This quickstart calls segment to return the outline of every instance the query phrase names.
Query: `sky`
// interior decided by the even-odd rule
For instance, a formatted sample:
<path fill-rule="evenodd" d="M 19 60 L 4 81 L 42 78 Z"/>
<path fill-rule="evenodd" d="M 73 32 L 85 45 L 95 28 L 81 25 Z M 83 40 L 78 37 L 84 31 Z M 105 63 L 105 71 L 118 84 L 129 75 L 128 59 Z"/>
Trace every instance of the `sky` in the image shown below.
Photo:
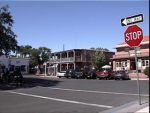
<path fill-rule="evenodd" d="M 106 48 L 111 51 L 115 51 L 115 46 L 120 43 L 124 42 L 124 33 L 128 26 L 121 26 L 121 19 L 127 17 L 139 14 L 144 14 L 144 21 L 138 24 L 143 30 L 144 35 L 149 35 L 149 0 L 129 0 L 131 1 L 126 0 L 122 1 L 116 0 L 117 1 L 108 0 L 104 1 L 100 0 L 92 1 L 87 0 L 77 1 L 68 0 L 66 1 L 61 0 L 51 1 L 8 1 L 0 0 L 0 6 L 7 4 L 9 5 L 10 9 L 9 9 L 13 17 L 14 21 L 13 30 L 17 36 L 17 40 L 19 45 L 30 45 L 35 48 L 42 47 L 46 47 L 50 48 L 52 52 L 62 51 L 64 46 L 65 50 L 74 49 L 89 49 L 92 47 L 98 48 L 99 47 Z"/>

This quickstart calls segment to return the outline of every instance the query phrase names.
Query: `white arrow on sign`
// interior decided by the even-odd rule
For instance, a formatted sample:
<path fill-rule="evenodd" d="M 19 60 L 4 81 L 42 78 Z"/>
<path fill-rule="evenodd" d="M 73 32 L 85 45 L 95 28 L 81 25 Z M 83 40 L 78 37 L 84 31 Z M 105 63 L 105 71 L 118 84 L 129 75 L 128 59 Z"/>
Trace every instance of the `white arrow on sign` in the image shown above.
<path fill-rule="evenodd" d="M 127 19 L 126 18 L 121 22 L 125 25 L 127 25 Z"/>

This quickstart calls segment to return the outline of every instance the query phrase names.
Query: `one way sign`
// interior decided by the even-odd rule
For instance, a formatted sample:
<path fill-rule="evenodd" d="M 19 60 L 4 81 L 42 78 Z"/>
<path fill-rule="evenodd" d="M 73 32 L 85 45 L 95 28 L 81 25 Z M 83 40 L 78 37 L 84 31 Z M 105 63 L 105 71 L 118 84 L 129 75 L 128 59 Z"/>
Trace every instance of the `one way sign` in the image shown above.
<path fill-rule="evenodd" d="M 126 26 L 131 24 L 140 23 L 138 22 L 143 22 L 143 14 L 139 14 L 137 15 L 133 15 L 135 16 L 128 17 L 121 19 L 121 24 L 122 26 Z"/>

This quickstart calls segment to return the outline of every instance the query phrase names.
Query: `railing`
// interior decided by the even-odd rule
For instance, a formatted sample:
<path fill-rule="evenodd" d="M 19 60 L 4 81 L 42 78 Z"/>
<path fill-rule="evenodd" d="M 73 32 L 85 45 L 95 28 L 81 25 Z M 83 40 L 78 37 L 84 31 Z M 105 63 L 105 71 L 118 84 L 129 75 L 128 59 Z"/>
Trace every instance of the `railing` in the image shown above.
<path fill-rule="evenodd" d="M 71 57 L 67 58 L 62 58 L 61 57 L 60 62 L 74 62 L 74 57 Z"/>
<path fill-rule="evenodd" d="M 59 63 L 70 62 L 74 62 L 74 57 L 68 57 L 70 58 L 66 58 L 56 59 L 50 59 L 50 63 Z"/>

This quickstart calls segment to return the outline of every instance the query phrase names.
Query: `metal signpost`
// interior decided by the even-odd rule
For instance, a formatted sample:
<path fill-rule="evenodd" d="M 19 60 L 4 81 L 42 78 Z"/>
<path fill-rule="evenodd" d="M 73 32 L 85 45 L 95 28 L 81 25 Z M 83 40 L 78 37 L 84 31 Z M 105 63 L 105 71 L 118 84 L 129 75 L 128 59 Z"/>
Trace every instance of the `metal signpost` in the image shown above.
<path fill-rule="evenodd" d="M 137 77 L 137 85 L 138 91 L 139 105 L 141 105 L 141 101 L 140 88 L 139 78 L 138 69 L 137 53 L 137 49 L 141 42 L 142 42 L 143 38 L 143 32 L 142 30 L 139 26 L 135 25 L 131 25 L 133 26 L 129 26 L 125 32 L 124 35 L 125 41 L 129 46 L 134 48 L 135 54 L 136 71 Z M 140 15 L 137 15 L 129 17 L 122 19 L 121 18 L 121 22 L 122 26 L 124 26 L 137 23 L 139 22 L 143 22 L 143 14 L 138 14 Z"/>

